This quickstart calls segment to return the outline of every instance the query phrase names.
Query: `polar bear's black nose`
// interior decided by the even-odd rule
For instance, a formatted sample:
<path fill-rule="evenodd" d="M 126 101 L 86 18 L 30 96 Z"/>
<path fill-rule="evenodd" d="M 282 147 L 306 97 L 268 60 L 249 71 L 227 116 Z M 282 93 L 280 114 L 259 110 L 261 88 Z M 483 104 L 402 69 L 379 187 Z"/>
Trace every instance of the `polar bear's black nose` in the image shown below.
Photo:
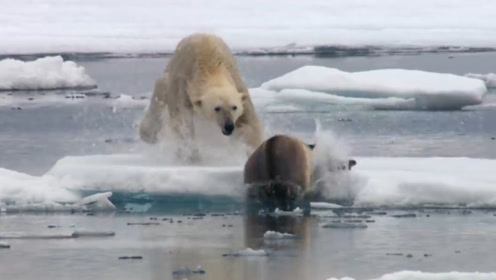
<path fill-rule="evenodd" d="M 224 131 L 223 131 L 225 135 L 231 135 L 234 129 L 234 124 L 231 122 L 226 122 L 224 126 Z"/>

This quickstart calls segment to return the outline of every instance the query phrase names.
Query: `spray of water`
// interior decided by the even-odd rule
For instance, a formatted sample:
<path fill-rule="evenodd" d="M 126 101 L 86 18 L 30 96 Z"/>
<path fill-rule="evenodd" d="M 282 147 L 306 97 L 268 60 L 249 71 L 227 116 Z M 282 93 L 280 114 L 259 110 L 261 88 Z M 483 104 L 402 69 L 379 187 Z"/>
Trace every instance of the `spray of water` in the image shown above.
<path fill-rule="evenodd" d="M 360 178 L 355 174 L 353 170 L 348 170 L 348 163 L 350 159 L 350 150 L 343 140 L 334 135 L 331 131 L 323 131 L 320 123 L 316 120 L 315 146 L 313 152 L 313 172 L 312 177 L 313 185 L 312 187 L 316 195 L 317 199 L 332 201 L 348 204 L 352 204 L 356 193 L 356 188 L 359 184 Z"/>

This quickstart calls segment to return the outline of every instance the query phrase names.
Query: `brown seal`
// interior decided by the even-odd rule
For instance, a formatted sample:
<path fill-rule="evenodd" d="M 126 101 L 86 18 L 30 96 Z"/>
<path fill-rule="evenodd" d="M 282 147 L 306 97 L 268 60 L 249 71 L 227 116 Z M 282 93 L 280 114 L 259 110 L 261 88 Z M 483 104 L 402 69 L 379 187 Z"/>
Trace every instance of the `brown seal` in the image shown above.
<path fill-rule="evenodd" d="M 250 186 L 247 191 L 247 202 L 252 206 L 272 211 L 277 208 L 284 211 L 291 211 L 298 207 L 303 207 L 306 214 L 310 212 L 310 207 L 308 199 L 311 195 L 312 157 L 311 147 L 298 139 L 289 136 L 281 135 L 277 135 L 268 139 L 259 146 L 252 154 L 247 161 L 244 168 L 244 183 Z"/>

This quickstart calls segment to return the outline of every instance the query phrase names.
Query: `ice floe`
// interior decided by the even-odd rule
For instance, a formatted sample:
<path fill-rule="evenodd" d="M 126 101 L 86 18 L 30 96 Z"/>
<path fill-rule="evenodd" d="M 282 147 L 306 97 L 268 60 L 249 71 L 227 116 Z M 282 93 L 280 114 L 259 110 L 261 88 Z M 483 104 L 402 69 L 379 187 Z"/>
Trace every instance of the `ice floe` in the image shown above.
<path fill-rule="evenodd" d="M 319 66 L 304 66 L 282 76 L 263 83 L 261 87 L 267 90 L 275 91 L 277 93 L 271 93 L 271 98 L 292 98 L 325 101 L 330 103 L 354 105 L 366 105 L 379 109 L 413 109 L 436 110 L 458 110 L 465 106 L 481 104 L 487 89 L 482 80 L 450 74 L 401 69 L 383 69 L 359 72 L 345 72 L 338 69 Z"/>

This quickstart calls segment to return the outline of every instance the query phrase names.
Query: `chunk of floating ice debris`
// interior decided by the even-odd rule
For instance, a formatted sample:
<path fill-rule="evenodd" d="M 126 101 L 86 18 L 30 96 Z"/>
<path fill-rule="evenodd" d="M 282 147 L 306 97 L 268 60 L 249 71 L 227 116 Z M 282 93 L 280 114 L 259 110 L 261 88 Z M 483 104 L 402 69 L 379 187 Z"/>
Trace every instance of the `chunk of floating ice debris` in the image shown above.
<path fill-rule="evenodd" d="M 156 225 L 160 225 L 160 223 L 156 222 L 128 222 L 127 224 L 128 226 L 133 225 L 140 225 L 145 226 Z M 171 221 L 172 223 L 172 220 Z"/>
<path fill-rule="evenodd" d="M 112 196 L 112 192 L 106 192 L 102 193 L 99 193 L 88 196 L 75 203 L 76 206 L 80 206 L 84 207 L 85 210 L 91 210 L 96 211 L 115 210 L 116 208 L 114 204 L 108 199 Z"/>
<path fill-rule="evenodd" d="M 9 244 L 5 242 L 0 242 L 0 249 L 9 249 L 11 248 L 10 244 Z"/>
<path fill-rule="evenodd" d="M 72 236 L 76 238 L 81 237 L 104 237 L 115 236 L 115 232 L 109 231 L 97 231 L 81 230 L 77 230 L 72 233 Z"/>
<path fill-rule="evenodd" d="M 144 258 L 141 256 L 121 256 L 117 259 L 121 260 L 134 259 L 140 259 L 140 260 Z"/>
<path fill-rule="evenodd" d="M 263 238 L 266 239 L 297 239 L 298 237 L 293 234 L 287 233 L 282 233 L 274 231 L 268 231 L 264 233 Z"/>
<path fill-rule="evenodd" d="M 365 224 L 361 223 L 329 223 L 323 225 L 322 228 L 330 228 L 349 229 L 356 229 L 354 228 L 361 229 L 369 227 Z"/>
<path fill-rule="evenodd" d="M 238 252 L 232 252 L 221 255 L 225 257 L 231 256 L 233 257 L 250 256 L 268 256 L 268 253 L 264 250 L 262 249 L 258 250 L 254 250 L 250 248 L 247 248 L 247 249 L 236 251 Z"/>
<path fill-rule="evenodd" d="M 392 217 L 399 218 L 413 218 L 417 217 L 416 214 L 412 213 L 407 213 L 409 214 L 403 214 L 391 215 Z"/>
<path fill-rule="evenodd" d="M 403 253 L 386 253 L 387 256 L 403 256 Z"/>
<path fill-rule="evenodd" d="M 343 206 L 336 204 L 332 203 L 320 202 L 311 202 L 310 204 L 311 208 L 318 209 L 327 209 L 342 208 Z"/>

